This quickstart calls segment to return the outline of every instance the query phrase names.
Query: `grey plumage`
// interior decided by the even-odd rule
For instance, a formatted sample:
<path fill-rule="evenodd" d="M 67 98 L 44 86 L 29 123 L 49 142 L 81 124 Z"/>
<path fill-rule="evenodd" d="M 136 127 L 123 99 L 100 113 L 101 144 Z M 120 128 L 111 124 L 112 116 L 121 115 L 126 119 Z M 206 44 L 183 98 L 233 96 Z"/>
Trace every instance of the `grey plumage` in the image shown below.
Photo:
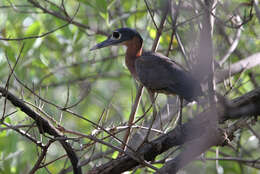
<path fill-rule="evenodd" d="M 196 100 L 197 96 L 203 95 L 202 93 L 200 85 L 191 74 L 178 64 L 164 55 L 158 53 L 148 52 L 144 52 L 141 57 L 137 58 L 135 62 L 136 71 L 140 82 L 147 88 L 153 92 L 160 92 L 168 94 L 176 94 L 183 97 L 186 101 L 192 101 Z"/>

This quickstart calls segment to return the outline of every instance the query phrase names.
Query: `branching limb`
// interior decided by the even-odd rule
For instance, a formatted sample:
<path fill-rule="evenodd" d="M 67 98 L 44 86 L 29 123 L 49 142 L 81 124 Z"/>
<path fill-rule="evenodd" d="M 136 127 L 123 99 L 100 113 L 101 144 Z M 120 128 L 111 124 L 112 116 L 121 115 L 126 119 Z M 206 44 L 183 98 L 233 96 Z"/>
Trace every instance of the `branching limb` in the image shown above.
<path fill-rule="evenodd" d="M 55 137 L 63 137 L 63 134 L 56 128 L 47 120 L 42 117 L 38 113 L 34 111 L 28 106 L 20 99 L 19 99 L 14 95 L 1 86 L 0 88 L 0 93 L 1 93 L 3 97 L 5 97 L 15 106 L 19 108 L 26 114 L 33 119 L 36 123 L 40 133 L 42 134 L 47 133 Z M 74 174 L 82 174 L 81 167 L 78 167 L 78 162 L 79 160 L 76 154 L 70 144 L 64 139 L 60 139 L 59 141 L 67 153 L 68 156 L 72 164 L 73 168 Z"/>
<path fill-rule="evenodd" d="M 142 148 L 138 152 L 143 155 L 145 160 L 148 161 L 154 160 L 156 156 L 162 153 L 175 146 L 181 145 L 190 142 L 198 138 L 204 137 L 201 141 L 193 142 L 199 146 L 201 144 L 201 149 L 197 152 L 192 153 L 193 157 L 197 156 L 205 150 L 212 146 L 219 145 L 225 145 L 227 138 L 231 136 L 237 130 L 246 125 L 244 119 L 246 118 L 243 118 L 230 127 L 223 131 L 219 132 L 219 138 L 213 139 L 213 141 L 211 137 L 212 142 L 206 142 L 208 135 L 204 133 L 206 133 L 209 131 L 219 131 L 219 129 L 212 129 L 209 123 L 211 118 L 212 113 L 212 109 L 208 109 L 194 117 L 195 118 L 188 122 L 183 124 L 182 129 L 177 127 L 166 134 L 161 136 L 154 140 L 149 143 L 144 144 Z M 139 164 L 139 163 L 126 155 L 111 161 L 99 167 L 92 170 L 99 174 L 118 173 L 118 174 L 131 169 Z M 246 94 L 231 101 L 228 105 L 228 107 L 232 106 L 238 110 L 242 106 L 248 106 L 252 104 L 252 103 L 257 104 L 260 102 L 260 88 L 258 88 Z M 229 115 L 232 114 L 230 109 L 225 109 L 224 105 L 227 105 L 224 103 L 217 103 L 221 107 L 217 107 L 218 116 L 218 120 L 221 121 L 229 119 Z M 240 117 L 249 116 L 253 117 L 260 114 L 260 110 L 256 108 L 254 111 L 250 110 L 247 112 L 241 112 Z M 186 165 L 189 161 L 185 160 L 181 166 Z M 106 170 L 104 173 L 104 168 L 108 168 L 109 165 L 110 170 Z M 207 143 L 202 146 L 203 142 Z"/>

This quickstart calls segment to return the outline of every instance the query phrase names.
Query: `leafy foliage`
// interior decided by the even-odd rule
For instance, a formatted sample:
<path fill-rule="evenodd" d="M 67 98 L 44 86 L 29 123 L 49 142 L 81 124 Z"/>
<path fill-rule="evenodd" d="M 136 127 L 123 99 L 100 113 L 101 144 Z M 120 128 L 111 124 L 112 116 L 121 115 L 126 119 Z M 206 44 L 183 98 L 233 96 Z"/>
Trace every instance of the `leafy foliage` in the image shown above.
<path fill-rule="evenodd" d="M 93 135 L 112 146 L 105 145 L 79 135 L 64 132 L 80 158 L 80 162 L 86 162 L 83 166 L 83 171 L 87 171 L 98 165 L 108 162 L 111 158 L 115 159 L 118 154 L 111 146 L 121 147 L 120 142 L 103 130 L 92 124 L 88 119 L 112 133 L 122 140 L 125 133 L 120 131 L 127 123 L 137 91 L 137 84 L 130 75 L 125 65 L 124 58 L 124 48 L 120 47 L 105 48 L 91 53 L 89 49 L 97 43 L 104 40 L 114 29 L 121 27 L 131 27 L 140 32 L 144 40 L 144 49 L 150 50 L 157 33 L 152 17 L 158 28 L 163 13 L 161 9 L 164 1 L 150 0 L 147 5 L 144 1 L 112 0 L 80 1 L 58 0 L 18 0 L 11 1 L 5 0 L 0 2 L 0 31 L 0 72 L 1 86 L 5 87 L 42 116 L 52 122 L 56 127 L 61 126 L 68 130 L 86 135 Z M 29 173 L 35 164 L 41 153 L 42 148 L 25 136 L 26 132 L 34 139 L 46 145 L 51 140 L 47 134 L 41 135 L 34 121 L 18 108 L 14 107 L 3 96 L 0 101 L 0 115 L 3 119 L 0 126 L 0 174 Z M 260 29 L 259 20 L 256 16 L 240 27 L 230 27 L 236 24 L 230 16 L 237 14 L 241 18 L 248 16 L 251 8 L 249 1 L 234 0 L 230 1 L 219 1 L 216 7 L 216 16 L 213 40 L 215 61 L 219 62 L 225 54 L 236 37 L 236 32 L 241 29 L 241 35 L 237 47 L 218 70 L 225 69 L 231 65 L 255 53 L 260 53 Z M 194 50 L 198 47 L 201 15 L 203 12 L 195 1 L 189 0 L 182 3 L 180 7 L 176 26 L 173 26 L 170 12 L 166 19 L 158 49 L 159 52 L 166 54 L 169 48 L 169 57 L 188 68 L 182 54 L 179 41 L 175 38 L 171 38 L 171 34 L 177 25 L 177 32 L 186 51 L 189 63 L 193 63 L 192 58 L 197 56 Z M 204 160 L 197 161 L 183 169 L 189 173 L 196 171 L 203 173 L 256 173 L 259 168 L 258 159 L 254 163 L 232 160 L 218 160 L 218 166 L 216 166 L 216 150 L 213 146 L 204 156 Z M 219 147 L 219 158 L 230 157 L 253 160 L 259 158 L 259 137 L 257 137 L 260 127 L 257 121 L 254 126 L 249 125 L 252 129 L 238 129 L 236 136 L 229 147 Z M 258 87 L 260 83 L 259 66 L 235 75 L 217 85 L 217 91 L 222 94 L 226 93 L 229 99 L 238 97 Z M 60 144 L 54 142 L 49 147 L 46 155 L 36 173 L 57 173 L 71 166 L 65 153 Z M 146 116 L 139 121 L 131 134 L 137 133 L 151 120 L 152 110 L 147 111 L 151 104 L 146 90 L 137 111 L 137 117 Z M 156 103 L 159 110 L 167 107 L 173 109 L 179 108 L 175 97 L 171 96 L 159 95 Z M 168 114 L 171 118 L 167 124 L 160 125 L 153 139 L 174 128 L 176 116 Z M 185 122 L 201 110 L 195 105 L 184 107 L 183 114 Z M 159 161 L 168 158 L 172 158 L 173 149 L 157 157 L 155 162 L 151 164 L 160 169 L 164 163 Z M 152 169 L 147 167 L 134 169 L 135 173 L 154 173 Z M 10 73 L 15 65 L 14 74 Z M 25 47 L 21 50 L 23 43 Z M 77 114 L 84 118 L 79 118 Z"/>

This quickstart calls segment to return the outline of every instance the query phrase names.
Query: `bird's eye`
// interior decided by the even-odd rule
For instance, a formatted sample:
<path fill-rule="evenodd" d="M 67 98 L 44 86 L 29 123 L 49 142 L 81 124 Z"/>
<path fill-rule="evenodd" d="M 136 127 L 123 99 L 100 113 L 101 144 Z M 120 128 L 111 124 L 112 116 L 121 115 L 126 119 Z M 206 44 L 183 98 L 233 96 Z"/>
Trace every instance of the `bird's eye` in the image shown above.
<path fill-rule="evenodd" d="M 117 40 L 121 38 L 121 34 L 119 32 L 115 31 L 114 33 L 113 31 L 112 38 Z"/>

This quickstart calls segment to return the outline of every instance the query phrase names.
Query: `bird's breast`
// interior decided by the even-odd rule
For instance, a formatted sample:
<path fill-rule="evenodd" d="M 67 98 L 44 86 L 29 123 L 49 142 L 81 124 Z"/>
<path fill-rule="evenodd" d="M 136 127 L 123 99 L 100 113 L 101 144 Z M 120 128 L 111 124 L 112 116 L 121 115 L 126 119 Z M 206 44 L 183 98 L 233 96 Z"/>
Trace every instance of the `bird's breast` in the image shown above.
<path fill-rule="evenodd" d="M 138 80 L 138 76 L 137 75 L 135 63 L 138 58 L 137 56 L 126 55 L 125 59 L 125 63 L 132 76 L 137 80 Z"/>

